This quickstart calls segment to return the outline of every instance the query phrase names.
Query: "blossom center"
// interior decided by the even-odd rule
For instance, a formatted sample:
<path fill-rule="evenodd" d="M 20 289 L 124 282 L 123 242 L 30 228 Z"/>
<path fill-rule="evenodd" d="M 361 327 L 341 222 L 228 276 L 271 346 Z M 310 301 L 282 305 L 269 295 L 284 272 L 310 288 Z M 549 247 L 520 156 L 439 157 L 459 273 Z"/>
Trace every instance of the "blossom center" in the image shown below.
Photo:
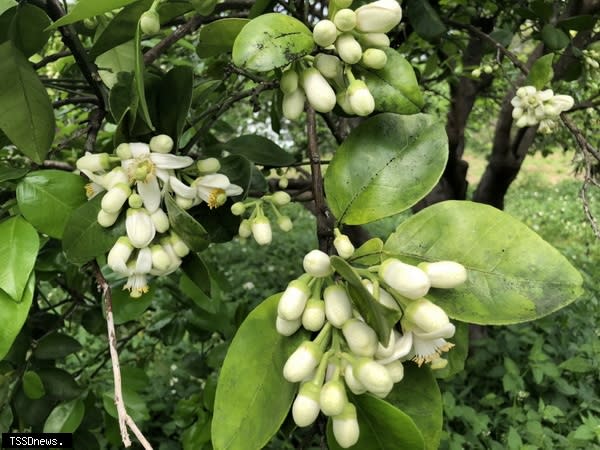
<path fill-rule="evenodd" d="M 141 182 L 146 182 L 150 176 L 154 175 L 156 170 L 155 164 L 148 158 L 144 158 L 136 159 L 135 163 L 132 167 L 130 174 L 131 178 Z"/>
<path fill-rule="evenodd" d="M 216 208 L 222 205 L 226 202 L 227 196 L 224 190 L 220 188 L 215 188 L 211 190 L 207 203 L 210 209 Z"/>

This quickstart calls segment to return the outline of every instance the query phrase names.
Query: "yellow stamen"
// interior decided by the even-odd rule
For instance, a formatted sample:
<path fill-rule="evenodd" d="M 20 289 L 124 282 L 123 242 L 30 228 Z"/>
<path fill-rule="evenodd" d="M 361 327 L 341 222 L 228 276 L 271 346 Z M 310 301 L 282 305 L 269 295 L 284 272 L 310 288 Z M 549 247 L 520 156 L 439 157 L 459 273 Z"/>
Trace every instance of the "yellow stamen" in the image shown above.
<path fill-rule="evenodd" d="M 219 188 L 215 188 L 210 192 L 208 201 L 207 203 L 210 209 L 217 208 L 225 203 L 227 197 L 224 190 Z"/>

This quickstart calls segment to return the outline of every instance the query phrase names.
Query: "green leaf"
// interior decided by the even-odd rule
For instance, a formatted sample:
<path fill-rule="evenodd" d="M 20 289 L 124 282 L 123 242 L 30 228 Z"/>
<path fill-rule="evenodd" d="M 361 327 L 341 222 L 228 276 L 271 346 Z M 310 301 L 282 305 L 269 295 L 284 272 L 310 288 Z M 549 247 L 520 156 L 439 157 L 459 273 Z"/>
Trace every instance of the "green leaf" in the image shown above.
<path fill-rule="evenodd" d="M 256 170 L 255 166 L 250 160 L 243 156 L 233 154 L 235 155 L 230 155 L 220 161 L 221 165 L 220 173 L 227 175 L 231 183 L 242 187 L 244 191 L 241 195 L 245 197 L 249 191 L 251 186 L 253 171 Z"/>
<path fill-rule="evenodd" d="M 46 420 L 43 430 L 44 433 L 73 433 L 80 425 L 85 412 L 85 407 L 82 399 L 79 398 L 68 402 L 57 405 L 52 411 Z"/>
<path fill-rule="evenodd" d="M 17 2 L 14 0 L 0 0 L 0 14 L 2 14 L 7 10 L 17 5 Z"/>
<path fill-rule="evenodd" d="M 281 167 L 288 166 L 296 161 L 293 155 L 287 152 L 273 141 L 264 137 L 256 135 L 242 135 L 227 142 L 221 145 L 222 148 L 233 154 L 239 154 L 258 164 L 271 167 Z"/>
<path fill-rule="evenodd" d="M 3 183 L 7 181 L 10 181 L 22 178 L 23 176 L 27 174 L 29 169 L 25 168 L 19 168 L 3 165 L 0 164 L 0 183 Z"/>
<path fill-rule="evenodd" d="M 424 102 L 414 71 L 410 63 L 396 51 L 388 48 L 385 52 L 387 56 L 387 62 L 385 67 L 379 70 L 369 69 L 354 65 L 357 77 L 362 77 L 366 83 L 375 100 L 375 110 L 383 112 L 391 112 L 401 114 L 416 114 L 422 109 Z"/>
<path fill-rule="evenodd" d="M 134 41 L 129 41 L 125 43 L 113 48 L 97 57 L 95 62 L 98 67 L 100 77 L 107 87 L 112 89 L 119 80 L 118 76 L 119 72 L 134 72 L 136 66 L 135 49 Z"/>
<path fill-rule="evenodd" d="M 23 374 L 22 382 L 23 384 L 23 390 L 27 396 L 29 398 L 34 400 L 43 397 L 45 394 L 45 390 L 41 379 L 37 373 L 33 371 L 28 371 Z"/>
<path fill-rule="evenodd" d="M 428 207 L 402 223 L 386 242 L 384 250 L 388 255 L 398 257 L 406 262 L 414 264 L 423 261 L 454 260 L 464 265 L 468 272 L 468 281 L 456 289 L 433 289 L 427 294 L 429 298 L 444 309 L 450 317 L 466 322 L 482 324 L 505 324 L 523 322 L 539 318 L 559 309 L 575 300 L 583 292 L 581 275 L 560 253 L 531 230 L 512 216 L 487 205 L 462 201 L 448 201 Z"/>
<path fill-rule="evenodd" d="M 62 369 L 54 368 L 42 368 L 38 370 L 38 374 L 42 380 L 47 394 L 52 397 L 64 401 L 72 400 L 77 397 L 82 393 L 82 389 L 78 385 L 71 374 Z"/>
<path fill-rule="evenodd" d="M 170 195 L 165 195 L 165 202 L 170 223 L 173 229 L 192 251 L 198 252 L 206 248 L 209 245 L 208 234 L 204 227 L 182 208 L 178 206 Z"/>
<path fill-rule="evenodd" d="M 541 39 L 548 48 L 553 51 L 557 51 L 565 48 L 570 44 L 570 39 L 568 35 L 562 30 L 552 25 L 548 24 L 543 27 L 543 28 L 540 34 Z"/>
<path fill-rule="evenodd" d="M 23 54 L 27 58 L 41 50 L 47 42 L 51 33 L 45 30 L 50 23 L 50 19 L 42 9 L 27 3 L 23 3 L 17 8 L 16 13 L 11 23 L 9 34 L 13 43 Z"/>
<path fill-rule="evenodd" d="M 592 30 L 598 19 L 591 15 L 580 15 L 578 16 L 574 16 L 558 21 L 557 26 L 561 28 L 566 31 L 574 30 L 577 31 L 581 31 Z"/>
<path fill-rule="evenodd" d="M 73 210 L 86 202 L 85 187 L 85 181 L 79 176 L 68 172 L 56 170 L 42 170 L 29 173 L 18 185 L 16 194 L 20 210 L 24 217 L 41 232 L 55 238 L 61 239 L 66 224 Z"/>
<path fill-rule="evenodd" d="M 211 279 L 209 271 L 205 263 L 199 255 L 192 253 L 185 258 L 182 263 L 181 268 L 184 273 L 205 295 L 210 296 L 211 292 Z"/>
<path fill-rule="evenodd" d="M 52 24 L 48 29 L 55 29 L 61 26 L 67 25 L 84 19 L 89 18 L 109 12 L 115 9 L 123 7 L 138 0 L 104 0 L 100 1 L 96 0 L 79 0 L 73 7 L 69 13 Z"/>
<path fill-rule="evenodd" d="M 267 10 L 272 8 L 272 6 L 277 2 L 274 0 L 255 0 L 249 12 L 248 18 L 252 19 L 262 14 Z"/>
<path fill-rule="evenodd" d="M 30 275 L 32 272 L 39 249 L 39 238 L 37 233 L 33 227 L 26 221 L 22 218 L 17 216 L 8 219 L 0 223 L 0 293 L 4 293 L 14 300 L 18 302 L 22 297 L 26 287 L 30 281 Z"/>
<path fill-rule="evenodd" d="M 0 322 L 2 325 L 0 328 L 0 361 L 6 356 L 20 331 L 28 315 L 32 302 L 35 285 L 34 274 L 31 274 L 21 298 L 16 302 L 3 291 L 0 289 Z"/>
<path fill-rule="evenodd" d="M 406 7 L 406 14 L 409 22 L 412 26 L 417 34 L 424 39 L 430 41 L 435 41 L 447 31 L 446 27 L 435 10 L 427 0 L 408 0 Z"/>
<path fill-rule="evenodd" d="M 553 68 L 552 66 L 554 54 L 550 53 L 537 59 L 531 68 L 525 84 L 534 86 L 536 89 L 540 90 L 550 83 L 554 75 Z"/>
<path fill-rule="evenodd" d="M 194 76 L 192 68 L 184 66 L 176 66 L 169 71 L 160 82 L 158 101 L 158 114 L 157 132 L 166 134 L 174 139 L 175 143 L 175 148 L 178 148 L 177 143 L 182 133 L 191 103 L 193 86 L 193 80 Z"/>
<path fill-rule="evenodd" d="M 19 50 L 9 41 L 8 41 L 0 45 L 0 103 L 2 107 L 0 111 L 0 128 L 18 149 L 37 163 L 42 163 L 52 144 L 55 131 L 53 109 L 45 89 L 31 65 Z"/>
<path fill-rule="evenodd" d="M 558 367 L 561 369 L 576 373 L 583 373 L 590 372 L 595 370 L 594 366 L 591 361 L 580 356 L 576 356 L 563 361 Z"/>
<path fill-rule="evenodd" d="M 348 284 L 347 289 L 352 301 L 354 305 L 365 321 L 377 334 L 380 343 L 388 343 L 392 327 L 397 323 L 401 316 L 401 311 L 392 310 L 380 304 L 366 289 L 359 278 L 348 263 L 338 256 L 331 256 L 331 265 L 342 277 Z"/>
<path fill-rule="evenodd" d="M 134 81 L 137 94 L 139 101 L 139 108 L 143 121 L 154 131 L 154 127 L 151 121 L 145 94 L 144 81 L 144 62 L 141 43 L 142 35 L 141 29 L 138 23 L 135 34 L 134 43 L 134 59 L 135 63 L 134 68 Z"/>
<path fill-rule="evenodd" d="M 109 228 L 102 227 L 97 221 L 97 215 L 100 209 L 102 194 L 75 209 L 66 224 L 63 235 L 62 245 L 68 259 L 72 262 L 78 264 L 82 264 L 98 256 L 107 252 L 114 244 L 119 237 L 125 235 L 125 221 L 123 217 L 116 222 L 116 224 Z"/>
<path fill-rule="evenodd" d="M 142 396 L 131 388 L 124 384 L 123 389 L 123 400 L 127 410 L 135 422 L 140 423 L 149 419 L 150 415 L 146 402 Z M 105 411 L 112 417 L 116 419 L 118 416 L 114 400 L 114 391 L 112 390 L 103 394 L 102 400 Z"/>
<path fill-rule="evenodd" d="M 59 333 L 52 333 L 42 338 L 39 342 L 33 353 L 33 354 L 37 359 L 48 360 L 60 359 L 78 351 L 83 347 L 81 345 L 77 340 L 70 336 Z"/>
<path fill-rule="evenodd" d="M 137 110 L 137 95 L 133 86 L 134 81 L 133 72 L 118 72 L 116 79 L 116 83 L 112 85 L 112 87 L 109 93 L 109 107 L 115 123 L 120 124 L 128 110 L 131 111 L 132 119 L 134 121 Z"/>
<path fill-rule="evenodd" d="M 298 332 L 290 337 L 285 337 L 276 332 L 275 325 L 280 293 L 267 299 L 248 316 L 239 329 L 230 346 L 220 373 L 216 394 L 212 424 L 212 440 L 215 450 L 242 450 L 262 448 L 279 429 L 289 410 L 296 392 L 296 386 L 283 378 L 283 367 L 287 359 L 300 343 L 308 337 L 304 332 Z"/>
<path fill-rule="evenodd" d="M 240 67 L 259 72 L 265 72 L 276 68 L 285 66 L 301 57 L 310 53 L 315 47 L 311 31 L 300 21 L 292 17 L 278 13 L 269 13 L 257 17 L 245 25 L 240 32 L 234 42 L 232 55 L 233 63 Z"/>
<path fill-rule="evenodd" d="M 402 381 L 396 384 L 386 400 L 396 406 L 409 415 L 420 430 L 425 442 L 425 450 L 435 450 L 439 448 L 442 429 L 443 417 L 442 397 L 437 382 L 428 366 L 418 367 L 413 363 L 407 361 L 404 365 L 404 377 Z"/>
<path fill-rule="evenodd" d="M 431 191 L 443 173 L 448 156 L 447 138 L 443 122 L 431 116 L 422 114 L 408 116 L 386 113 L 369 119 L 354 129 L 336 152 L 325 175 L 325 190 L 331 211 L 339 222 L 349 224 L 363 224 L 396 214 L 409 208 Z"/>
<path fill-rule="evenodd" d="M 355 250 L 354 254 L 350 257 L 348 261 L 354 264 L 359 264 L 369 266 L 380 264 L 381 260 L 381 253 L 383 249 L 383 241 L 378 238 L 372 238 Z"/>
<path fill-rule="evenodd" d="M 420 450 L 425 449 L 423 436 L 413 421 L 406 413 L 383 400 L 369 394 L 365 394 L 351 398 L 357 410 L 357 416 L 360 432 L 358 442 L 350 448 L 357 450 Z M 329 419 L 327 429 L 327 441 L 330 450 L 338 450 L 342 448 L 337 442 L 333 434 L 333 420 Z"/>
<path fill-rule="evenodd" d="M 144 294 L 139 298 L 133 298 L 130 296 L 128 291 L 122 289 L 122 286 L 113 286 L 112 293 L 114 321 L 116 325 L 120 325 L 132 320 L 138 320 L 151 304 L 154 298 L 155 288 L 150 284 L 148 292 Z"/>
<path fill-rule="evenodd" d="M 241 18 L 225 18 L 206 24 L 200 29 L 199 40 L 197 50 L 197 54 L 202 58 L 213 56 L 217 56 L 222 54 L 231 52 L 236 38 L 242 29 L 250 20 Z"/>

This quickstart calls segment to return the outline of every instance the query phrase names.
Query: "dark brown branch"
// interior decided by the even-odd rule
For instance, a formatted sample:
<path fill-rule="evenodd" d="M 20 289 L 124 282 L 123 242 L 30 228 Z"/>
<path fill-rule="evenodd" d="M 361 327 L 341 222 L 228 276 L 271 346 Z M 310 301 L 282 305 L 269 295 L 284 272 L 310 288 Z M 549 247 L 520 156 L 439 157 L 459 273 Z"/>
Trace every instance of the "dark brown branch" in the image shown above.
<path fill-rule="evenodd" d="M 56 108 L 66 105 L 73 104 L 93 104 L 98 105 L 98 100 L 96 97 L 88 96 L 83 96 L 79 97 L 72 97 L 60 100 L 54 101 L 52 104 L 53 107 Z"/>
<path fill-rule="evenodd" d="M 62 170 L 71 172 L 75 170 L 71 165 L 67 163 L 62 161 L 50 160 L 45 160 L 42 164 L 44 168 Z"/>
<path fill-rule="evenodd" d="M 71 52 L 67 50 L 65 50 L 52 54 L 48 55 L 38 62 L 34 64 L 33 65 L 34 70 L 37 70 L 45 66 L 50 63 L 58 60 L 64 57 L 70 56 Z"/>

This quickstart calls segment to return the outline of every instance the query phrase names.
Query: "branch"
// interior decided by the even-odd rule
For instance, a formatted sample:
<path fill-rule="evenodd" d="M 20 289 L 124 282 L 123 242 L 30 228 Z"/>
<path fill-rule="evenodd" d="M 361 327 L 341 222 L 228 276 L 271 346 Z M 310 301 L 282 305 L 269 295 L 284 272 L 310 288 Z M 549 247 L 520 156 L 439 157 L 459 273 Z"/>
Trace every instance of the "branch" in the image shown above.
<path fill-rule="evenodd" d="M 98 100 L 96 97 L 88 96 L 81 96 L 77 97 L 70 97 L 65 99 L 54 101 L 52 104 L 53 108 L 57 108 L 65 105 L 74 104 L 93 104 L 98 105 Z"/>
<path fill-rule="evenodd" d="M 317 234 L 320 250 L 328 254 L 331 248 L 333 232 L 332 222 L 333 222 L 331 214 L 325 202 L 323 180 L 321 169 L 320 155 L 318 149 L 317 136 L 316 117 L 315 110 L 307 103 L 307 124 L 308 146 L 308 155 L 310 163 L 312 178 L 312 188 L 315 206 L 315 214 L 317 222 Z"/>
<path fill-rule="evenodd" d="M 58 60 L 64 57 L 70 56 L 71 52 L 67 50 L 65 50 L 52 54 L 48 55 L 38 62 L 34 64 L 33 65 L 34 70 L 37 70 L 45 66 L 50 63 Z"/>
<path fill-rule="evenodd" d="M 62 161 L 50 160 L 45 160 L 42 164 L 44 168 L 54 169 L 72 172 L 76 169 L 73 167 L 68 163 Z"/>
<path fill-rule="evenodd" d="M 108 342 L 113 370 L 114 386 L 114 401 L 116 406 L 121 437 L 125 447 L 131 447 L 131 442 L 127 428 L 131 429 L 145 450 L 152 450 L 152 447 L 143 435 L 131 417 L 128 415 L 122 394 L 121 377 L 116 335 L 112 307 L 112 294 L 110 286 L 104 277 L 98 265 L 94 263 L 94 270 L 96 277 L 97 283 L 101 291 L 104 300 L 107 324 Z"/>

